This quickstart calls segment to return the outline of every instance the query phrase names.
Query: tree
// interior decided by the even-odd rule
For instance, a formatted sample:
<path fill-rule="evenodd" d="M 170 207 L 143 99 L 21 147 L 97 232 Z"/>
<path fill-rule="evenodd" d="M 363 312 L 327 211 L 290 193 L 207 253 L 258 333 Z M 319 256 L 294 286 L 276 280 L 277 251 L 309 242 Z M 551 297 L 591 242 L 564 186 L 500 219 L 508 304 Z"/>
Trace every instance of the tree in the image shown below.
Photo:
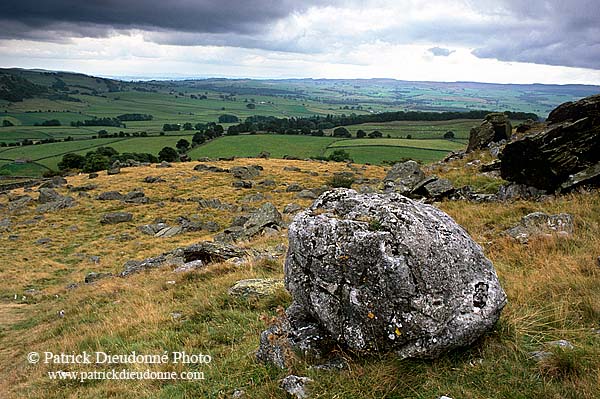
<path fill-rule="evenodd" d="M 4 127 L 10 127 L 15 125 L 11 122 L 11 121 L 4 119 L 2 125 Z"/>
<path fill-rule="evenodd" d="M 183 125 L 183 130 L 190 131 L 188 130 L 193 130 L 193 126 L 192 124 L 188 122 Z"/>
<path fill-rule="evenodd" d="M 190 142 L 185 139 L 181 139 L 176 143 L 176 147 L 180 152 L 184 152 L 188 150 L 190 146 Z"/>
<path fill-rule="evenodd" d="M 351 134 L 346 128 L 342 127 L 339 127 L 333 130 L 333 137 L 342 137 L 349 138 L 352 136 Z"/>
<path fill-rule="evenodd" d="M 158 153 L 158 157 L 159 161 L 173 162 L 177 160 L 178 158 L 178 154 L 176 150 L 174 148 L 170 147 L 165 147 Z"/>
<path fill-rule="evenodd" d="M 59 170 L 76 169 L 83 169 L 86 162 L 86 158 L 81 155 L 73 153 L 69 153 L 64 155 L 61 161 L 57 164 Z"/>
<path fill-rule="evenodd" d="M 87 173 L 95 172 L 108 169 L 110 165 L 110 162 L 109 158 L 97 152 L 92 152 L 94 153 L 90 153 L 86 156 L 86 160 L 82 170 Z"/>
<path fill-rule="evenodd" d="M 359 138 L 364 138 L 366 136 L 366 132 L 365 131 L 361 129 L 356 132 L 356 137 Z"/>
<path fill-rule="evenodd" d="M 206 140 L 206 138 L 203 132 L 199 132 L 195 133 L 192 139 L 192 143 L 195 145 L 199 145 L 204 143 Z"/>
<path fill-rule="evenodd" d="M 453 131 L 448 131 L 444 134 L 443 138 L 446 139 L 454 139 L 455 137 L 455 135 Z"/>
<path fill-rule="evenodd" d="M 249 103 L 245 105 L 247 106 L 246 107 L 249 109 L 255 109 L 256 107 L 257 106 L 253 103 Z"/>
<path fill-rule="evenodd" d="M 335 150 L 328 156 L 328 160 L 338 162 L 343 162 L 347 160 L 350 160 L 350 154 L 343 150 Z"/>
<path fill-rule="evenodd" d="M 380 131 L 376 130 L 368 134 L 368 137 L 371 138 L 379 138 L 383 137 L 383 135 Z"/>
<path fill-rule="evenodd" d="M 239 122 L 239 118 L 235 115 L 228 114 L 224 114 L 219 116 L 218 121 L 220 123 L 237 123 Z"/>
<path fill-rule="evenodd" d="M 98 147 L 95 152 L 108 158 L 110 158 L 116 155 L 118 155 L 118 151 L 111 147 Z"/>

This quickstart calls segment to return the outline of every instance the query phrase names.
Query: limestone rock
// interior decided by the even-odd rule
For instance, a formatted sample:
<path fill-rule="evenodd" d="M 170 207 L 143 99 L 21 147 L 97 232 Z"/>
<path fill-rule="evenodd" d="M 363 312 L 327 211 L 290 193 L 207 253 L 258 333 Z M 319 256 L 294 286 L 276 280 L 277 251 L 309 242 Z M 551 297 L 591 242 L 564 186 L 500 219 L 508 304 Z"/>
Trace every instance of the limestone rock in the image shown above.
<path fill-rule="evenodd" d="M 339 189 L 324 193 L 309 209 L 297 214 L 289 228 L 289 248 L 285 265 L 285 284 L 294 301 L 286 312 L 288 320 L 280 326 L 290 326 L 283 336 L 292 349 L 305 353 L 319 353 L 329 339 L 356 352 L 395 352 L 402 357 L 435 357 L 452 348 L 469 345 L 495 324 L 506 301 L 506 296 L 500 285 L 491 262 L 485 257 L 480 246 L 445 213 L 429 205 L 413 201 L 400 195 L 360 194 L 353 190 Z M 265 340 L 277 334 L 272 330 L 262 337 L 259 357 L 273 352 L 272 348 L 264 348 Z"/>
<path fill-rule="evenodd" d="M 115 212 L 111 213 L 107 213 L 103 215 L 100 221 L 101 224 L 116 224 L 121 223 L 128 222 L 132 220 L 133 216 L 131 213 L 125 212 Z"/>
<path fill-rule="evenodd" d="M 315 381 L 307 377 L 301 377 L 294 375 L 290 375 L 281 380 L 280 387 L 295 399 L 305 399 L 310 397 L 308 389 L 309 385 Z"/>
<path fill-rule="evenodd" d="M 57 201 L 62 198 L 62 196 L 52 188 L 40 188 L 39 191 L 38 203 L 43 204 Z"/>
<path fill-rule="evenodd" d="M 232 174 L 234 178 L 245 180 L 248 180 L 257 177 L 260 173 L 260 169 L 254 166 L 237 166 L 230 169 L 230 173 Z"/>
<path fill-rule="evenodd" d="M 425 179 L 425 175 L 417 162 L 411 160 L 406 162 L 394 164 L 392 168 L 389 170 L 384 179 L 386 186 L 391 188 L 396 192 L 403 194 L 409 193 L 411 191 L 420 183 Z"/>
<path fill-rule="evenodd" d="M 273 295 L 278 290 L 284 288 L 283 280 L 277 279 L 247 279 L 238 281 L 228 290 L 228 294 L 232 296 L 247 297 L 264 297 Z"/>
<path fill-rule="evenodd" d="M 99 194 L 96 198 L 98 200 L 123 200 L 124 198 L 122 194 L 120 192 L 116 191 L 107 191 L 109 192 L 104 192 Z"/>
<path fill-rule="evenodd" d="M 556 234 L 564 236 L 569 236 L 573 233 L 574 227 L 573 218 L 570 214 L 564 213 L 553 215 L 549 215 L 542 212 L 534 212 L 523 217 L 518 225 L 506 231 L 507 234 L 522 243 L 527 243 L 531 236 L 547 235 Z"/>

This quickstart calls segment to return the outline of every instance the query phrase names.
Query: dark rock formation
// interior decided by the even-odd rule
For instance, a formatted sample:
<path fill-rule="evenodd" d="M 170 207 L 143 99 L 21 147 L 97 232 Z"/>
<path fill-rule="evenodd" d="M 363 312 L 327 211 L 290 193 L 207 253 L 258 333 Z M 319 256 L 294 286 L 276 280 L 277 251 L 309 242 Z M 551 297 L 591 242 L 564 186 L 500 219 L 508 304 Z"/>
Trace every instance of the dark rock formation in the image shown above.
<path fill-rule="evenodd" d="M 510 139 L 512 132 L 512 126 L 507 116 L 501 113 L 490 113 L 485 118 L 484 122 L 480 126 L 471 128 L 468 146 L 466 152 L 471 152 L 477 149 L 481 149 L 485 148 L 492 143 Z"/>
<path fill-rule="evenodd" d="M 501 155 L 501 175 L 505 180 L 534 187 L 552 192 L 557 191 L 569 191 L 579 186 L 588 185 L 598 186 L 600 182 L 600 114 L 600 95 L 595 95 L 573 103 L 564 103 L 552 111 L 548 119 L 549 124 L 544 130 L 514 142 L 506 145 Z"/>
<path fill-rule="evenodd" d="M 499 283 L 491 262 L 483 255 L 481 247 L 445 213 L 429 205 L 413 201 L 400 195 L 360 194 L 353 190 L 338 189 L 323 194 L 309 209 L 298 214 L 289 228 L 289 248 L 285 266 L 285 283 L 294 300 L 286 312 L 287 318 L 262 334 L 258 358 L 267 362 L 273 353 L 284 353 L 287 347 L 305 354 L 319 355 L 326 351 L 331 341 L 357 352 L 395 352 L 402 357 L 436 357 L 446 350 L 470 344 L 493 326 L 506 302 L 506 296 Z"/>

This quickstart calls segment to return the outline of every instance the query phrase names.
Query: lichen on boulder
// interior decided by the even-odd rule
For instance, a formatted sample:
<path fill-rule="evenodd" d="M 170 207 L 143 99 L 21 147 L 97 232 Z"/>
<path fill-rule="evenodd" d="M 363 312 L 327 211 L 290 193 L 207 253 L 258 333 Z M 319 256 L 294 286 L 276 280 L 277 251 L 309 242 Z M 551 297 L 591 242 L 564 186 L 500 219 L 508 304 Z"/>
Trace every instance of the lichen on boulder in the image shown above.
<path fill-rule="evenodd" d="M 266 361 L 274 351 L 267 347 L 271 341 L 282 346 L 282 341 L 269 336 L 283 333 L 292 350 L 323 357 L 332 343 L 359 353 L 378 352 L 395 352 L 402 357 L 436 357 L 447 350 L 472 343 L 495 324 L 506 301 L 506 296 L 500 285 L 492 264 L 484 255 L 480 246 L 471 239 L 465 230 L 443 212 L 429 205 L 411 200 L 398 194 L 358 194 L 355 190 L 339 189 L 322 194 L 309 209 L 298 214 L 289 228 L 289 248 L 285 265 L 285 284 L 293 299 L 285 321 L 261 337 L 260 359 Z M 276 353 L 286 353 L 282 348 L 276 348 Z"/>

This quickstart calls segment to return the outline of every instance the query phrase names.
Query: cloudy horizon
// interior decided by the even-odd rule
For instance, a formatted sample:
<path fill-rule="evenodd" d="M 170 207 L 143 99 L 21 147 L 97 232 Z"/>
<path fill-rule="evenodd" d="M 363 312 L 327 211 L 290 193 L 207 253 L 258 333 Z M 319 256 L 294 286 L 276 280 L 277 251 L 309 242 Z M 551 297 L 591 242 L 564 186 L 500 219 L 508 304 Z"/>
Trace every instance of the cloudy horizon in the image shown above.
<path fill-rule="evenodd" d="M 164 2 L 153 0 L 91 0 L 84 2 L 76 0 L 9 0 L 4 2 L 0 23 L 0 66 L 72 71 L 95 75 L 119 77 L 164 77 L 333 78 L 388 78 L 412 81 L 468 81 L 498 83 L 600 84 L 600 10 L 593 0 L 560 1 L 534 0 L 524 3 L 518 0 L 401 0 L 336 0 L 282 1 L 260 0 L 241 2 L 237 1 L 175 0 Z"/>

